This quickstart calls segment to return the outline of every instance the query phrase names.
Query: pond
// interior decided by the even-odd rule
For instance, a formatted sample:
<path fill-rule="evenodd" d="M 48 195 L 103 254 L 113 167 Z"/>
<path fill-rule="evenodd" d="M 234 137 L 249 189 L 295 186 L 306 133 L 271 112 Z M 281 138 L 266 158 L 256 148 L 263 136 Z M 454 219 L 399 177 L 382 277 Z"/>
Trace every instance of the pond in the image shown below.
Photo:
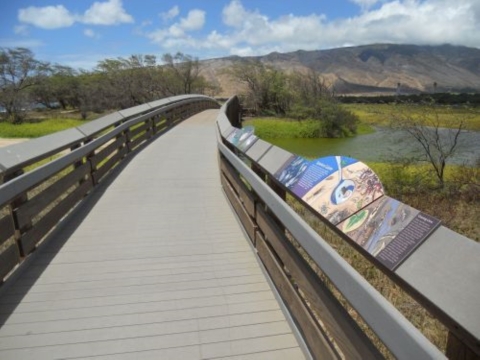
<path fill-rule="evenodd" d="M 409 135 L 402 131 L 381 127 L 376 127 L 374 133 L 347 138 L 289 139 L 284 138 L 266 139 L 265 140 L 289 151 L 310 158 L 315 158 L 333 155 L 340 155 L 352 157 L 365 162 L 382 162 L 404 156 L 410 157 L 424 154 L 424 152 L 418 143 Z M 477 160 L 480 159 L 480 132 L 474 131 L 462 131 L 459 138 L 459 144 L 454 154 L 447 162 L 453 164 L 461 164 L 474 165 Z M 449 129 L 440 129 L 442 136 L 447 137 L 449 134 Z"/>

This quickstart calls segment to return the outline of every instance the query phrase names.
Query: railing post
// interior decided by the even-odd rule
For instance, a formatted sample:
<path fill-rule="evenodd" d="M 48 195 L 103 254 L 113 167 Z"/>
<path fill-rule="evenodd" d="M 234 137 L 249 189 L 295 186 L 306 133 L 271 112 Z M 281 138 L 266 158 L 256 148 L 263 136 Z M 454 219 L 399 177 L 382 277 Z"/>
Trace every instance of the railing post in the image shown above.
<path fill-rule="evenodd" d="M 16 209 L 28 201 L 28 197 L 26 192 L 21 194 L 10 203 L 7 208 L 13 220 L 15 229 L 15 236 L 14 234 L 15 241 L 20 252 L 20 255 L 24 257 L 28 255 L 29 252 L 22 248 L 20 240 L 21 240 L 22 233 L 32 228 L 32 222 L 30 221 L 20 228 L 16 213 Z M 16 171 L 3 176 L 3 184 L 11 180 L 24 174 L 24 170 L 20 169 Z"/>
<path fill-rule="evenodd" d="M 174 117 L 174 111 L 172 108 L 165 113 L 167 124 L 167 128 L 171 128 L 173 123 Z"/>
<path fill-rule="evenodd" d="M 81 158 L 73 164 L 74 169 L 76 169 L 83 165 L 83 158 Z M 72 152 L 77 149 L 81 147 L 83 145 L 80 143 L 73 145 L 70 149 Z M 78 185 L 80 185 L 87 180 L 85 177 L 84 178 L 79 180 Z M 89 175 L 91 178 L 91 165 L 90 168 L 90 175 Z M 89 162 L 88 157 L 86 159 L 87 162 Z M 85 141 L 84 144 L 86 143 Z"/>
<path fill-rule="evenodd" d="M 152 137 L 157 133 L 156 120 L 159 119 L 159 115 L 156 115 L 151 118 L 150 117 L 151 123 L 151 129 L 152 131 L 151 135 Z"/>
<path fill-rule="evenodd" d="M 86 155 L 86 161 L 89 165 L 90 169 L 89 174 L 90 179 L 92 183 L 92 185 L 94 188 L 96 184 L 95 182 L 94 173 L 95 169 L 92 162 L 92 158 L 95 154 L 95 151 L 93 151 Z M 91 138 L 87 138 L 86 140 L 85 138 L 84 145 L 85 145 L 91 142 L 92 140 Z"/>
<path fill-rule="evenodd" d="M 124 132 L 125 138 L 125 142 L 127 149 L 127 153 L 131 152 L 132 151 L 131 144 L 131 137 L 130 128 L 127 128 Z"/>
<path fill-rule="evenodd" d="M 20 242 L 19 242 L 21 235 L 17 222 L 14 215 L 12 203 L 11 203 L 3 207 L 8 214 L 1 218 L 2 221 L 4 218 L 8 218 L 14 230 L 13 236 L 15 256 L 16 257 L 14 266 L 20 262 L 21 251 Z M 17 173 L 13 173 L 9 175 L 5 175 L 4 173 L 0 173 L 0 185 L 7 182 L 15 177 L 19 176 L 24 172 L 21 170 Z M 0 286 L 3 285 L 4 281 L 3 277 L 4 273 L 0 277 Z M 9 240 L 6 240 L 2 243 L 0 243 L 2 246 Z M 26 195 L 23 200 L 26 201 Z"/>
<path fill-rule="evenodd" d="M 252 171 L 258 175 L 262 180 L 262 181 L 266 182 L 266 174 L 256 163 L 252 161 L 251 163 L 251 167 Z"/>

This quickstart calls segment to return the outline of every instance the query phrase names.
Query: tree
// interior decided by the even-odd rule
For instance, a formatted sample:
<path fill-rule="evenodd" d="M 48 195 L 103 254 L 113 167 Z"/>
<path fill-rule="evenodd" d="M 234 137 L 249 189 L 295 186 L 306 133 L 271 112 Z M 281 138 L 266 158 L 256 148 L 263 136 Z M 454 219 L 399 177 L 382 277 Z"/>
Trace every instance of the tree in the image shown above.
<path fill-rule="evenodd" d="M 332 137 L 338 137 L 355 134 L 358 119 L 354 114 L 345 109 L 336 101 L 331 90 L 325 83 L 320 74 L 312 69 L 306 72 L 294 72 L 289 74 L 285 72 L 257 61 L 239 61 L 224 72 L 236 81 L 245 85 L 244 104 L 248 107 L 252 108 L 255 113 L 261 113 L 269 115 L 286 116 L 299 120 L 319 120 L 319 136 Z"/>
<path fill-rule="evenodd" d="M 0 105 L 5 108 L 7 117 L 14 123 L 19 123 L 23 120 L 22 115 L 22 109 L 25 108 L 27 102 L 26 97 L 26 90 L 38 83 L 41 78 L 45 75 L 48 69 L 48 64 L 39 61 L 34 58 L 34 54 L 29 50 L 24 48 L 16 48 L 12 49 L 9 48 L 5 49 L 0 49 Z"/>
<path fill-rule="evenodd" d="M 99 72 L 91 72 L 81 71 L 77 77 L 79 82 L 78 95 L 79 108 L 83 119 L 86 119 L 89 110 L 98 113 L 107 109 L 114 109 L 118 106 L 113 102 L 113 96 L 111 93 L 111 88 L 108 83 L 107 75 Z"/>
<path fill-rule="evenodd" d="M 164 97 L 193 92 L 202 92 L 210 88 L 210 84 L 198 74 L 199 70 L 198 60 L 193 60 L 190 56 L 179 53 L 174 56 L 167 54 L 163 57 L 165 65 L 158 65 L 154 55 L 132 55 L 128 58 L 105 59 L 98 63 L 96 70 L 104 75 L 106 80 L 105 87 L 106 93 L 114 107 L 126 108 Z"/>
<path fill-rule="evenodd" d="M 319 99 L 333 100 L 333 92 L 325 82 L 320 73 L 310 68 L 306 73 L 296 72 L 291 75 L 291 86 L 295 89 L 294 94 L 298 103 L 300 103 L 304 106 L 310 107 L 315 105 Z"/>
<path fill-rule="evenodd" d="M 243 83 L 246 87 L 246 91 L 244 97 L 247 107 L 253 108 L 254 112 L 267 113 L 271 113 L 279 115 L 284 115 L 289 109 L 292 96 L 288 86 L 288 78 L 285 73 L 270 66 L 264 64 L 259 61 L 238 61 L 225 71 L 228 75 L 238 82 Z"/>
<path fill-rule="evenodd" d="M 63 110 L 69 107 L 78 108 L 79 104 L 78 94 L 79 82 L 78 73 L 73 68 L 66 66 L 56 64 L 50 66 L 48 72 L 48 76 L 43 77 L 30 91 L 31 94 L 35 101 L 43 105 L 48 108 L 52 108 L 60 106 Z"/>
<path fill-rule="evenodd" d="M 102 74 L 105 81 L 103 85 L 105 92 L 104 96 L 107 96 L 114 107 L 126 108 L 137 105 L 141 103 L 138 93 L 136 85 L 137 82 L 132 70 L 132 67 L 128 60 L 120 57 L 115 59 L 106 59 L 99 61 L 96 69 L 98 73 Z"/>
<path fill-rule="evenodd" d="M 192 94 L 198 83 L 204 81 L 203 77 L 200 76 L 200 65 L 198 59 L 180 52 L 177 52 L 174 56 L 168 53 L 163 55 L 162 59 L 166 70 L 170 72 L 169 80 L 171 85 L 170 90 L 176 94 Z"/>
<path fill-rule="evenodd" d="M 422 152 L 420 159 L 426 161 L 431 165 L 440 186 L 444 188 L 445 180 L 445 169 L 447 164 L 447 160 L 454 154 L 456 149 L 465 124 L 465 118 L 457 118 L 454 122 L 449 124 L 451 128 L 444 128 L 439 106 L 433 103 L 429 103 L 421 107 L 407 107 L 403 105 L 397 106 L 396 110 L 392 116 L 392 124 L 394 128 L 402 130 L 406 133 L 419 145 Z M 442 108 L 446 112 L 449 108 Z"/>

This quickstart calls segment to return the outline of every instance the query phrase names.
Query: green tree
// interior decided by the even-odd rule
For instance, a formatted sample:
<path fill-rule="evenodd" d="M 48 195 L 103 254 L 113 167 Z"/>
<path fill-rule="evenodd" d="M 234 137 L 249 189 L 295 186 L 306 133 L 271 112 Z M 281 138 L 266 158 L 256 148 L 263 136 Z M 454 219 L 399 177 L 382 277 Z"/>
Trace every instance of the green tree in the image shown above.
<path fill-rule="evenodd" d="M 31 94 L 34 99 L 48 108 L 59 106 L 63 109 L 66 109 L 67 107 L 78 108 L 79 104 L 78 94 L 79 82 L 78 73 L 71 67 L 56 64 L 51 66 L 48 71 L 48 76 L 43 77 L 30 91 Z"/>
<path fill-rule="evenodd" d="M 117 107 L 113 100 L 114 98 L 111 92 L 111 88 L 108 83 L 107 75 L 100 72 L 90 72 L 82 71 L 78 76 L 79 85 L 78 90 L 78 107 L 81 112 L 82 118 L 86 119 L 89 111 L 97 112 L 98 113 L 108 109 L 113 109 Z"/>
<path fill-rule="evenodd" d="M 257 113 L 284 115 L 289 109 L 292 96 L 288 84 L 288 77 L 285 73 L 270 66 L 264 64 L 259 61 L 238 61 L 225 72 L 236 81 L 244 85 L 246 90 L 243 96 L 246 107 L 252 108 Z"/>
<path fill-rule="evenodd" d="M 28 104 L 27 92 L 26 90 L 35 85 L 45 76 L 49 68 L 48 64 L 36 60 L 33 53 L 29 50 L 25 48 L 8 48 L 4 49 L 0 49 L 0 105 L 5 108 L 7 117 L 12 123 L 20 123 L 23 119 L 23 110 Z"/>
<path fill-rule="evenodd" d="M 172 91 L 178 94 L 191 94 L 194 90 L 200 78 L 200 65 L 198 59 L 180 52 L 178 52 L 174 55 L 167 53 L 163 55 L 162 59 L 166 70 L 170 72 L 170 82 L 173 82 Z"/>
<path fill-rule="evenodd" d="M 280 70 L 264 64 L 259 61 L 238 61 L 225 72 L 236 81 L 244 85 L 245 89 L 243 96 L 245 106 L 253 109 L 255 113 L 280 116 L 286 116 L 299 120 L 319 120 L 319 136 L 330 137 L 338 137 L 350 135 L 356 133 L 358 118 L 352 113 L 344 109 L 336 100 L 332 92 L 317 72 L 313 70 L 305 72 L 293 72 L 289 74 Z"/>
<path fill-rule="evenodd" d="M 290 77 L 290 85 L 294 90 L 295 102 L 307 107 L 314 107 L 320 98 L 321 99 L 333 100 L 333 93 L 326 83 L 321 75 L 316 71 L 310 68 L 306 73 L 298 72 L 294 72 Z"/>
<path fill-rule="evenodd" d="M 125 59 L 120 57 L 115 59 L 105 59 L 98 62 L 96 69 L 98 73 L 102 74 L 105 81 L 103 85 L 105 92 L 104 96 L 108 97 L 114 107 L 126 108 L 140 104 L 141 102 L 137 87 L 133 69 L 127 58 Z"/>

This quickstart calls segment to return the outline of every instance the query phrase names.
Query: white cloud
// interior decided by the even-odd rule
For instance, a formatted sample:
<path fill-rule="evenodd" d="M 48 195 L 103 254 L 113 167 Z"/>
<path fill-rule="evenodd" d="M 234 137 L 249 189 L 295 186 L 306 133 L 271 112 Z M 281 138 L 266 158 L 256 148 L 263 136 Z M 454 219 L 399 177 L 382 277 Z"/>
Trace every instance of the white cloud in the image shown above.
<path fill-rule="evenodd" d="M 222 12 L 222 18 L 224 23 L 229 26 L 240 28 L 244 22 L 244 21 L 249 15 L 239 0 L 233 0 L 226 6 L 224 8 Z"/>
<path fill-rule="evenodd" d="M 329 21 L 325 15 L 312 13 L 306 16 L 287 15 L 272 19 L 256 10 L 245 9 L 240 0 L 233 0 L 223 8 L 222 21 L 229 27 L 225 32 L 213 31 L 204 39 L 198 39 L 194 47 L 198 49 L 206 48 L 211 49 L 215 48 L 221 51 L 228 51 L 233 54 L 263 54 L 270 51 L 293 51 L 299 49 L 310 50 L 375 43 L 392 43 L 437 44 L 449 43 L 476 47 L 480 47 L 480 1 L 476 0 L 351 0 L 364 7 L 361 13 L 351 17 Z M 376 4 L 376 8 L 367 8 Z"/>
<path fill-rule="evenodd" d="M 152 41 L 167 49 L 187 51 L 206 52 L 220 56 L 226 53 L 242 55 L 262 55 L 273 51 L 286 52 L 300 49 L 309 50 L 378 43 L 441 44 L 448 43 L 476 47 L 480 47 L 480 0 L 351 0 L 363 9 L 351 17 L 330 20 L 320 12 L 302 16 L 290 14 L 272 18 L 254 9 L 245 8 L 241 0 L 231 0 L 223 9 L 221 16 L 224 27 L 218 27 L 206 35 L 198 35 L 193 31 L 203 28 L 206 14 L 200 10 L 193 10 L 185 17 L 180 19 L 169 27 L 161 28 L 146 34 Z"/>
<path fill-rule="evenodd" d="M 186 18 L 182 18 L 180 21 L 180 25 L 179 25 L 183 30 L 188 31 L 200 30 L 204 26 L 205 22 L 205 11 L 196 9 L 190 11 L 189 12 Z"/>
<path fill-rule="evenodd" d="M 378 0 L 350 0 L 351 2 L 356 4 L 360 6 L 362 9 L 366 9 L 370 8 L 374 5 L 380 1 Z"/>
<path fill-rule="evenodd" d="M 83 15 L 73 14 L 62 5 L 41 7 L 31 6 L 27 8 L 20 9 L 18 13 L 18 19 L 21 23 L 28 24 L 45 29 L 54 29 L 72 26 L 76 22 L 95 25 L 114 25 L 122 23 L 134 23 L 133 17 L 127 13 L 123 7 L 121 0 L 108 0 L 104 2 L 94 2 L 91 7 L 87 9 Z"/>
<path fill-rule="evenodd" d="M 53 29 L 72 26 L 75 21 L 74 16 L 62 5 L 58 5 L 56 6 L 37 7 L 33 6 L 19 10 L 18 15 L 19 21 L 24 23 L 33 25 L 40 28 L 49 29 Z"/>
<path fill-rule="evenodd" d="M 359 16 L 343 22 L 343 39 L 351 38 L 356 43 L 383 42 L 429 44 L 452 43 L 480 47 L 480 39 L 477 35 L 480 31 L 480 24 L 476 21 L 472 11 L 475 0 L 428 0 L 424 1 L 412 0 L 402 1 L 398 0 L 383 4 L 379 9 L 366 12 Z M 330 29 L 329 33 L 332 37 L 335 29 Z"/>
<path fill-rule="evenodd" d="M 177 22 L 167 28 L 161 28 L 146 34 L 153 42 L 161 44 L 165 47 L 171 47 L 178 46 L 178 44 L 185 44 L 189 46 L 195 45 L 196 40 L 187 33 L 202 29 L 205 23 L 205 11 L 197 9 L 193 9 L 188 12 L 187 17 L 181 19 Z"/>
<path fill-rule="evenodd" d="M 180 11 L 178 6 L 175 6 L 166 12 L 163 12 L 158 15 L 165 21 L 165 22 L 170 20 L 173 19 L 179 15 Z"/>
<path fill-rule="evenodd" d="M 102 25 L 113 25 L 123 23 L 133 23 L 134 21 L 133 17 L 127 13 L 123 7 L 121 0 L 109 0 L 105 2 L 96 2 L 88 9 L 86 11 L 82 19 L 82 22 L 87 24 Z"/>

